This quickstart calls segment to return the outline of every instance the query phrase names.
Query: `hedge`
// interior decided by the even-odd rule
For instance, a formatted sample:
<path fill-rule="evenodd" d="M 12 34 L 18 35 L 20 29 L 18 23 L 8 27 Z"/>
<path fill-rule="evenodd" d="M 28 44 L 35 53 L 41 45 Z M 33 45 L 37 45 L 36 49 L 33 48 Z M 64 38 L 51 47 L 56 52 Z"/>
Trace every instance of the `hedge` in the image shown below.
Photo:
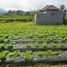
<path fill-rule="evenodd" d="M 34 20 L 31 18 L 0 18 L 0 22 L 19 22 L 17 21 L 24 22 L 29 22 Z"/>

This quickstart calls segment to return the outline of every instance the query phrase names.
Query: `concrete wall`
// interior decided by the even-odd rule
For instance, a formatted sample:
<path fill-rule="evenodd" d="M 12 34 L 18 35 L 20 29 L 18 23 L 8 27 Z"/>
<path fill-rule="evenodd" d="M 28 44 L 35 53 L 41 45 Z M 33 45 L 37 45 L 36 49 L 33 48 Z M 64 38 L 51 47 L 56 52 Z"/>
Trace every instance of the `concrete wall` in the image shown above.
<path fill-rule="evenodd" d="M 55 12 L 51 11 L 47 11 L 49 12 L 41 12 L 36 14 L 35 16 L 35 20 L 36 24 L 46 24 L 44 25 L 53 24 L 63 24 L 63 13 L 58 11 L 53 11 Z"/>

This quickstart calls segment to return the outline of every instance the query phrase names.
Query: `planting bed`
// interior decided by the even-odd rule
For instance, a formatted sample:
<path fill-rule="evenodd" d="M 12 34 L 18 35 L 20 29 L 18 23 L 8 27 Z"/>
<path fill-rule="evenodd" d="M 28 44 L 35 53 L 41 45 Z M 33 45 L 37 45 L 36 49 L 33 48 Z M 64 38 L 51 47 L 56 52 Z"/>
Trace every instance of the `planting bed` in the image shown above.
<path fill-rule="evenodd" d="M 12 50 L 17 49 L 21 50 L 19 49 L 26 50 L 40 50 L 41 48 L 41 50 L 54 49 L 52 50 L 56 49 L 67 50 L 67 42 L 66 35 L 60 36 L 59 35 L 55 36 L 55 34 L 53 37 L 53 35 L 49 37 L 49 35 L 45 36 L 41 37 L 43 36 L 37 37 L 39 36 L 30 36 L 24 37 L 26 34 L 24 36 L 20 36 L 12 34 L 8 36 L 6 33 L 4 37 L 4 33 L 2 37 L 1 35 L 2 40 L 1 38 L 0 43 L 0 50 L 4 49 L 2 50 L 10 49 L 14 49 Z M 22 34 L 21 33 L 21 35 L 22 35 Z"/>
<path fill-rule="evenodd" d="M 62 61 L 66 61 L 67 59 L 67 51 L 53 50 L 55 51 L 50 50 L 44 51 L 36 51 L 34 52 L 30 50 L 31 51 L 26 50 L 28 51 L 24 51 L 20 50 L 22 51 L 18 50 L 12 51 L 12 52 L 5 50 L 6 51 L 1 51 L 0 54 L 0 62 L 4 63 L 8 62 L 6 63 L 12 62 L 10 63 L 23 62 L 29 62 L 27 61 L 35 63 L 34 62 L 36 63 L 39 62 L 54 62 L 57 61 L 55 62 Z"/>
<path fill-rule="evenodd" d="M 0 31 L 0 63 L 15 63 L 24 62 L 29 63 L 27 62 L 31 63 L 46 62 L 56 62 L 63 61 L 67 61 L 67 26 L 38 26 L 31 23 L 11 23 L 7 24 L 8 23 L 4 24 L 1 24 Z"/>
<path fill-rule="evenodd" d="M 60 42 L 56 43 L 52 42 L 48 43 L 49 41 L 48 42 L 42 41 L 31 41 L 27 40 L 29 41 L 26 40 L 24 41 L 20 41 L 22 42 L 16 41 L 18 42 L 15 41 L 11 42 L 13 41 L 9 42 L 11 41 L 5 43 L 1 43 L 0 46 L 0 50 L 11 50 L 9 49 L 14 50 L 18 50 L 16 49 L 23 50 L 53 50 L 58 49 L 63 50 L 67 50 L 67 43 L 66 42 L 64 43 Z"/>

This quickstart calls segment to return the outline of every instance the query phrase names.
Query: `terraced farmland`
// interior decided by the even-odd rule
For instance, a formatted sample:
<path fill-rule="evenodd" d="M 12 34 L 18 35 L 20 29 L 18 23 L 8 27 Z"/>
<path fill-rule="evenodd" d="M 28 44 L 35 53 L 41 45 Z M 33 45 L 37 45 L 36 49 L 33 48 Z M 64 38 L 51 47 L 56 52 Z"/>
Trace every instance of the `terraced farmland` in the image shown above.
<path fill-rule="evenodd" d="M 58 62 L 67 61 L 67 26 L 63 25 L 52 25 L 54 26 L 47 25 L 43 26 L 45 25 L 35 25 L 35 24 L 30 22 L 28 23 L 24 23 L 18 22 L 20 23 L 3 23 L 5 24 L 0 23 L 0 63 L 23 63 L 21 62 L 26 63 L 31 63 L 29 64 L 33 63 L 54 62 Z"/>

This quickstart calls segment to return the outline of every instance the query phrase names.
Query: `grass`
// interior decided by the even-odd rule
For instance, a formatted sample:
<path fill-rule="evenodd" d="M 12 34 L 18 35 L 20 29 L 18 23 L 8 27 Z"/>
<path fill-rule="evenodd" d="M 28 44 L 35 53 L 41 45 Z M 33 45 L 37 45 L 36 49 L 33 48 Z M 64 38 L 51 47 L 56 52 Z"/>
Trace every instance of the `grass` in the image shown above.
<path fill-rule="evenodd" d="M 9 22 L 28 22 L 33 21 L 33 17 L 31 16 L 1 16 L 0 14 L 0 22 L 4 22 L 2 23 Z"/>
<path fill-rule="evenodd" d="M 21 16 L 17 15 L 9 16 L 11 15 L 7 16 L 8 15 L 1 16 L 0 14 L 0 18 L 32 18 L 32 16 Z"/>
<path fill-rule="evenodd" d="M 5 29 L 7 25 L 7 29 L 8 28 L 12 27 L 11 28 L 15 27 L 14 28 L 16 27 L 21 28 L 21 27 L 24 28 L 22 27 L 27 28 L 34 28 L 32 27 L 37 28 L 35 27 L 40 28 L 45 28 L 43 27 L 49 28 L 50 31 L 50 28 L 54 27 L 52 28 L 57 29 L 58 28 L 59 29 L 63 28 L 67 28 L 67 25 L 35 25 L 35 23 L 31 22 L 26 22 L 28 23 L 22 22 L 15 22 L 13 23 L 3 23 L 5 24 L 1 23 L 0 24 L 0 28 L 3 27 L 5 27 Z"/>

